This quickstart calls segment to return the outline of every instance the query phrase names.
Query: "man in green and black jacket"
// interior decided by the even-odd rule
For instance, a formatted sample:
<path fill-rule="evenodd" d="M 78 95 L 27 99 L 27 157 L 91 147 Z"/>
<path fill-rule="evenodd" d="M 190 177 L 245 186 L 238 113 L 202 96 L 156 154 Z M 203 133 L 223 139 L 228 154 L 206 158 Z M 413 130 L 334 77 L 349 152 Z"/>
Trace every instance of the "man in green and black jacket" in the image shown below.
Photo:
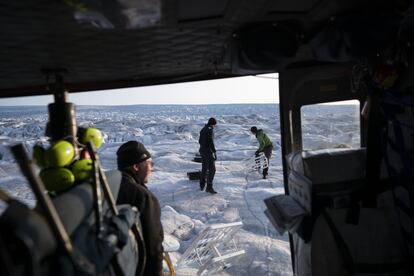
<path fill-rule="evenodd" d="M 257 151 L 255 153 L 256 157 L 262 151 L 267 159 L 268 165 L 269 165 L 269 161 L 271 157 L 273 148 L 273 144 L 272 143 L 268 136 L 264 133 L 262 129 L 257 129 L 257 127 L 253 126 L 252 128 L 251 126 L 251 131 L 255 136 L 259 143 L 259 147 Z M 263 179 L 267 178 L 269 166 L 263 170 Z"/>

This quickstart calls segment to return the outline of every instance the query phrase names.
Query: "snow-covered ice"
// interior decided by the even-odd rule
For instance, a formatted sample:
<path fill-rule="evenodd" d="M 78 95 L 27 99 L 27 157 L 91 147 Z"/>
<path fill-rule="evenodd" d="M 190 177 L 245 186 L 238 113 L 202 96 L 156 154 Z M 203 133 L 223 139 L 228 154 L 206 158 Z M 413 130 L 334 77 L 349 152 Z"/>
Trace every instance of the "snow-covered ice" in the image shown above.
<path fill-rule="evenodd" d="M 280 236 L 265 216 L 263 199 L 275 195 L 284 193 L 280 144 L 279 113 L 278 105 L 211 105 L 207 106 L 117 106 L 110 107 L 82 106 L 77 108 L 77 121 L 79 125 L 97 127 L 103 132 L 106 143 L 100 148 L 98 153 L 105 169 L 116 169 L 116 150 L 124 141 L 135 140 L 142 141 L 153 155 L 154 171 L 148 187 L 152 190 L 159 199 L 162 209 L 162 221 L 168 247 L 179 249 L 171 254 L 172 259 L 175 263 L 198 234 L 209 224 L 242 221 L 244 227 L 234 236 L 239 248 L 246 250 L 246 254 L 234 261 L 232 266 L 219 275 L 292 275 L 288 235 Z M 33 206 L 36 202 L 26 182 L 19 172 L 7 148 L 12 143 L 23 142 L 29 152 L 36 141 L 48 142 L 43 133 L 47 119 L 46 107 L 0 107 L 0 187 L 29 205 Z M 336 144 L 353 145 L 359 140 L 354 134 L 358 126 L 349 116 L 356 108 L 351 106 L 332 107 L 326 106 L 324 110 L 316 112 L 312 111 L 302 119 L 305 123 L 303 136 L 307 148 L 331 147 Z M 213 187 L 219 192 L 215 195 L 200 191 L 198 181 L 190 181 L 187 176 L 187 172 L 201 170 L 201 164 L 191 161 L 198 150 L 198 132 L 212 115 L 216 118 L 218 123 L 215 129 L 215 143 L 217 150 L 216 174 Z M 273 157 L 270 162 L 269 179 L 263 180 L 258 172 L 247 171 L 246 160 L 252 157 L 258 145 L 256 140 L 249 130 L 253 125 L 263 129 L 270 137 L 274 145 Z M 336 123 L 332 124 L 332 117 L 335 117 Z M 325 116 L 332 113 L 334 116 Z"/>

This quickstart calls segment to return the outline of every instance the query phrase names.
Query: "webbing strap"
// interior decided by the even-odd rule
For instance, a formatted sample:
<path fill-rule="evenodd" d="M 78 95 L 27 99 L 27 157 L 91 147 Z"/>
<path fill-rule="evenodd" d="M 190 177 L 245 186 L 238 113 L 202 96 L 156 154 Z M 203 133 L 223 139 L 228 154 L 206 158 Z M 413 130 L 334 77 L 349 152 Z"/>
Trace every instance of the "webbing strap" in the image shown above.
<path fill-rule="evenodd" d="M 366 177 L 367 181 L 366 186 L 363 193 L 363 206 L 370 208 L 375 208 L 377 195 L 376 190 L 377 183 L 379 183 L 380 178 L 381 160 L 382 162 L 384 144 L 382 140 L 383 135 L 384 122 L 384 118 L 381 113 L 378 96 L 376 94 L 378 93 L 372 93 L 371 98 L 371 104 L 369 117 L 368 122 L 367 145 L 366 172 Z"/>
<path fill-rule="evenodd" d="M 322 214 L 327 224 L 331 231 L 336 244 L 338 247 L 340 254 L 341 254 L 344 261 L 344 266 L 348 272 L 353 272 L 354 262 L 353 258 L 350 252 L 348 247 L 340 234 L 326 210 L 325 209 L 322 213 Z"/>

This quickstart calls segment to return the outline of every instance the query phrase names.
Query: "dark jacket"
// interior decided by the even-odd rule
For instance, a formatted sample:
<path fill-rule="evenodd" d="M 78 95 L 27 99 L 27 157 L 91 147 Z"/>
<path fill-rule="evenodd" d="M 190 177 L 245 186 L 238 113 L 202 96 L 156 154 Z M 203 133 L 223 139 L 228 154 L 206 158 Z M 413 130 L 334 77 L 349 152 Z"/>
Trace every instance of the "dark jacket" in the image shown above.
<path fill-rule="evenodd" d="M 200 146 L 199 152 L 202 154 L 215 153 L 216 151 L 213 140 L 214 138 L 213 129 L 211 126 L 207 125 L 205 125 L 200 132 L 199 142 Z"/>
<path fill-rule="evenodd" d="M 158 200 L 152 192 L 134 176 L 134 174 L 127 169 L 123 169 L 122 172 L 122 180 L 117 200 L 117 204 L 129 204 L 137 207 L 140 212 L 140 218 L 143 231 L 143 235 L 145 243 L 147 258 L 144 275 L 147 276 L 162 276 L 163 247 L 162 244 L 164 236 L 161 220 L 161 212 Z"/>

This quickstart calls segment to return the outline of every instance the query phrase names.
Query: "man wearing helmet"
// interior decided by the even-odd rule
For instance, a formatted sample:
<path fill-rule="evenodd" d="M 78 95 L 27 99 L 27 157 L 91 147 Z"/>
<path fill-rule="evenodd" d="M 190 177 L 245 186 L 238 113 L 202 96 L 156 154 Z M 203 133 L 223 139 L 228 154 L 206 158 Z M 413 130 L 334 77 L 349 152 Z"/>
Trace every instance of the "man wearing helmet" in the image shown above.
<path fill-rule="evenodd" d="M 120 146 L 117 152 L 117 160 L 118 168 L 122 173 L 122 180 L 117 200 L 117 204 L 129 204 L 137 207 L 140 212 L 140 217 L 147 256 L 146 261 L 144 275 L 158 276 L 162 276 L 163 247 L 162 244 L 164 236 L 161 221 L 161 212 L 159 203 L 156 197 L 145 185 L 148 182 L 152 172 L 152 166 L 151 155 L 147 150 L 142 143 L 135 141 L 129 141 Z"/>
<path fill-rule="evenodd" d="M 215 174 L 216 170 L 215 165 L 215 160 L 217 159 L 216 154 L 216 150 L 214 144 L 214 136 L 213 129 L 217 123 L 215 118 L 210 118 L 207 123 L 200 132 L 199 142 L 200 146 L 199 152 L 202 158 L 202 168 L 200 180 L 200 189 L 203 190 L 207 182 L 206 192 L 214 194 L 218 193 L 213 189 L 213 181 Z"/>

